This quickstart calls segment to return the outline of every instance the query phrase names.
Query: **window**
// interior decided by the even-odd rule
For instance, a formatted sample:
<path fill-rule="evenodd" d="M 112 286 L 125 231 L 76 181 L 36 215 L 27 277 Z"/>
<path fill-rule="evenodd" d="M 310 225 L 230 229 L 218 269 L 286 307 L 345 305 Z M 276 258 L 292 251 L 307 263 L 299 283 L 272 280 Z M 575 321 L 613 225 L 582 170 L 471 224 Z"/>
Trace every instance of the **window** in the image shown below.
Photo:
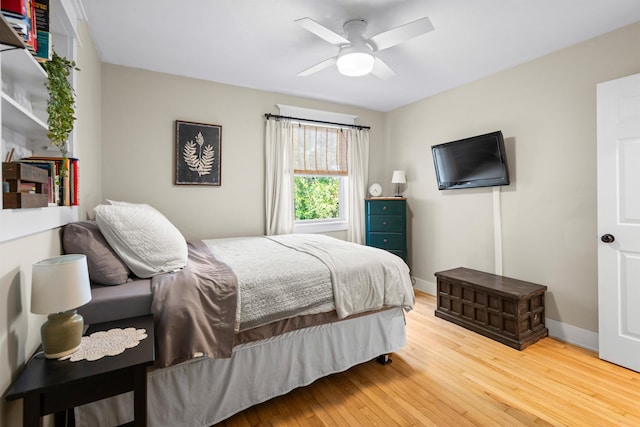
<path fill-rule="evenodd" d="M 306 125 L 300 124 L 293 127 L 294 185 L 295 231 L 300 232 L 314 232 L 347 229 L 347 214 L 346 197 L 348 173 L 348 147 L 349 133 L 339 128 Z"/>

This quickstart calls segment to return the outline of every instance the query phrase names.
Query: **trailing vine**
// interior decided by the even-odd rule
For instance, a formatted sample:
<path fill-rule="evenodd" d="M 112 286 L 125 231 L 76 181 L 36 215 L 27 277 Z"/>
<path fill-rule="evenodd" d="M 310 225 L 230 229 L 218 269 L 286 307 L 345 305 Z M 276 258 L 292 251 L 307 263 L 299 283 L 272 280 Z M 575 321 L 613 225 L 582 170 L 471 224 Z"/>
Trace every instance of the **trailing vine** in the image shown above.
<path fill-rule="evenodd" d="M 68 138 L 74 127 L 75 119 L 75 92 L 68 79 L 73 69 L 78 70 L 75 61 L 71 61 L 64 57 L 59 56 L 54 50 L 52 55 L 52 59 L 42 64 L 48 75 L 46 86 L 49 93 L 49 97 L 47 105 L 48 121 L 48 137 L 53 145 L 59 149 L 62 154 L 63 160 L 63 170 L 61 174 L 63 177 L 66 170 L 66 160 L 68 153 Z"/>

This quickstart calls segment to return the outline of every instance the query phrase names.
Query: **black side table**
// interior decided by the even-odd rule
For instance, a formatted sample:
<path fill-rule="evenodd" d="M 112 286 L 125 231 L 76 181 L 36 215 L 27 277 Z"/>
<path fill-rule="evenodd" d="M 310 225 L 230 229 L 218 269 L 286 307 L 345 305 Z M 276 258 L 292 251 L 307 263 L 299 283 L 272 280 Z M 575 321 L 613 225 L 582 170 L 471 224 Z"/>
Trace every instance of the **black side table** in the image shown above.
<path fill-rule="evenodd" d="M 86 334 L 112 329 L 132 327 L 146 329 L 148 336 L 135 347 L 127 349 L 117 356 L 107 356 L 95 361 L 60 361 L 56 359 L 49 360 L 41 353 L 30 360 L 16 381 L 8 391 L 5 397 L 7 401 L 24 398 L 23 413 L 23 427 L 41 426 L 41 416 L 54 413 L 56 426 L 63 425 L 66 411 L 77 406 L 133 390 L 134 394 L 134 426 L 146 426 L 146 412 L 147 388 L 146 375 L 147 367 L 155 362 L 154 324 L 152 315 L 148 315 L 91 325 Z"/>

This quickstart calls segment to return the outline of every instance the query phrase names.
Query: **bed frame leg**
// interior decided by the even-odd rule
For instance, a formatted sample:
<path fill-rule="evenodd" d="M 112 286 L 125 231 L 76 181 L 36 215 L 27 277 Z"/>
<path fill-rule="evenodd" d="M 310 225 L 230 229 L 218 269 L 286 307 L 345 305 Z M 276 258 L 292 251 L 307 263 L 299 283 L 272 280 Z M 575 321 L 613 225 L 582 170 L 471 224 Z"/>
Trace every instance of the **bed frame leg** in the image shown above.
<path fill-rule="evenodd" d="M 376 361 L 382 365 L 386 365 L 392 363 L 392 359 L 389 356 L 389 354 L 383 354 L 385 355 L 381 355 L 376 358 Z"/>

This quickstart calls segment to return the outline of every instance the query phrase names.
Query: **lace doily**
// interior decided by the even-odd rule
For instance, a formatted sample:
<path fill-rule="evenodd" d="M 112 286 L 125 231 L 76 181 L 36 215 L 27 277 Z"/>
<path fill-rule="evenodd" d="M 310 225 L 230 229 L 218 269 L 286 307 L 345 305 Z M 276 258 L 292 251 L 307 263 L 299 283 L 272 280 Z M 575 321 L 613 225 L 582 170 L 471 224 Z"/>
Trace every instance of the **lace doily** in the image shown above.
<path fill-rule="evenodd" d="M 58 360 L 65 360 L 78 361 L 83 360 L 94 361 L 100 359 L 105 356 L 114 356 L 122 353 L 128 348 L 132 348 L 137 346 L 141 340 L 147 338 L 146 330 L 130 327 L 123 329 L 117 328 L 106 331 L 101 331 L 95 332 L 88 336 L 82 336 L 81 343 L 79 349 L 75 352 Z"/>

